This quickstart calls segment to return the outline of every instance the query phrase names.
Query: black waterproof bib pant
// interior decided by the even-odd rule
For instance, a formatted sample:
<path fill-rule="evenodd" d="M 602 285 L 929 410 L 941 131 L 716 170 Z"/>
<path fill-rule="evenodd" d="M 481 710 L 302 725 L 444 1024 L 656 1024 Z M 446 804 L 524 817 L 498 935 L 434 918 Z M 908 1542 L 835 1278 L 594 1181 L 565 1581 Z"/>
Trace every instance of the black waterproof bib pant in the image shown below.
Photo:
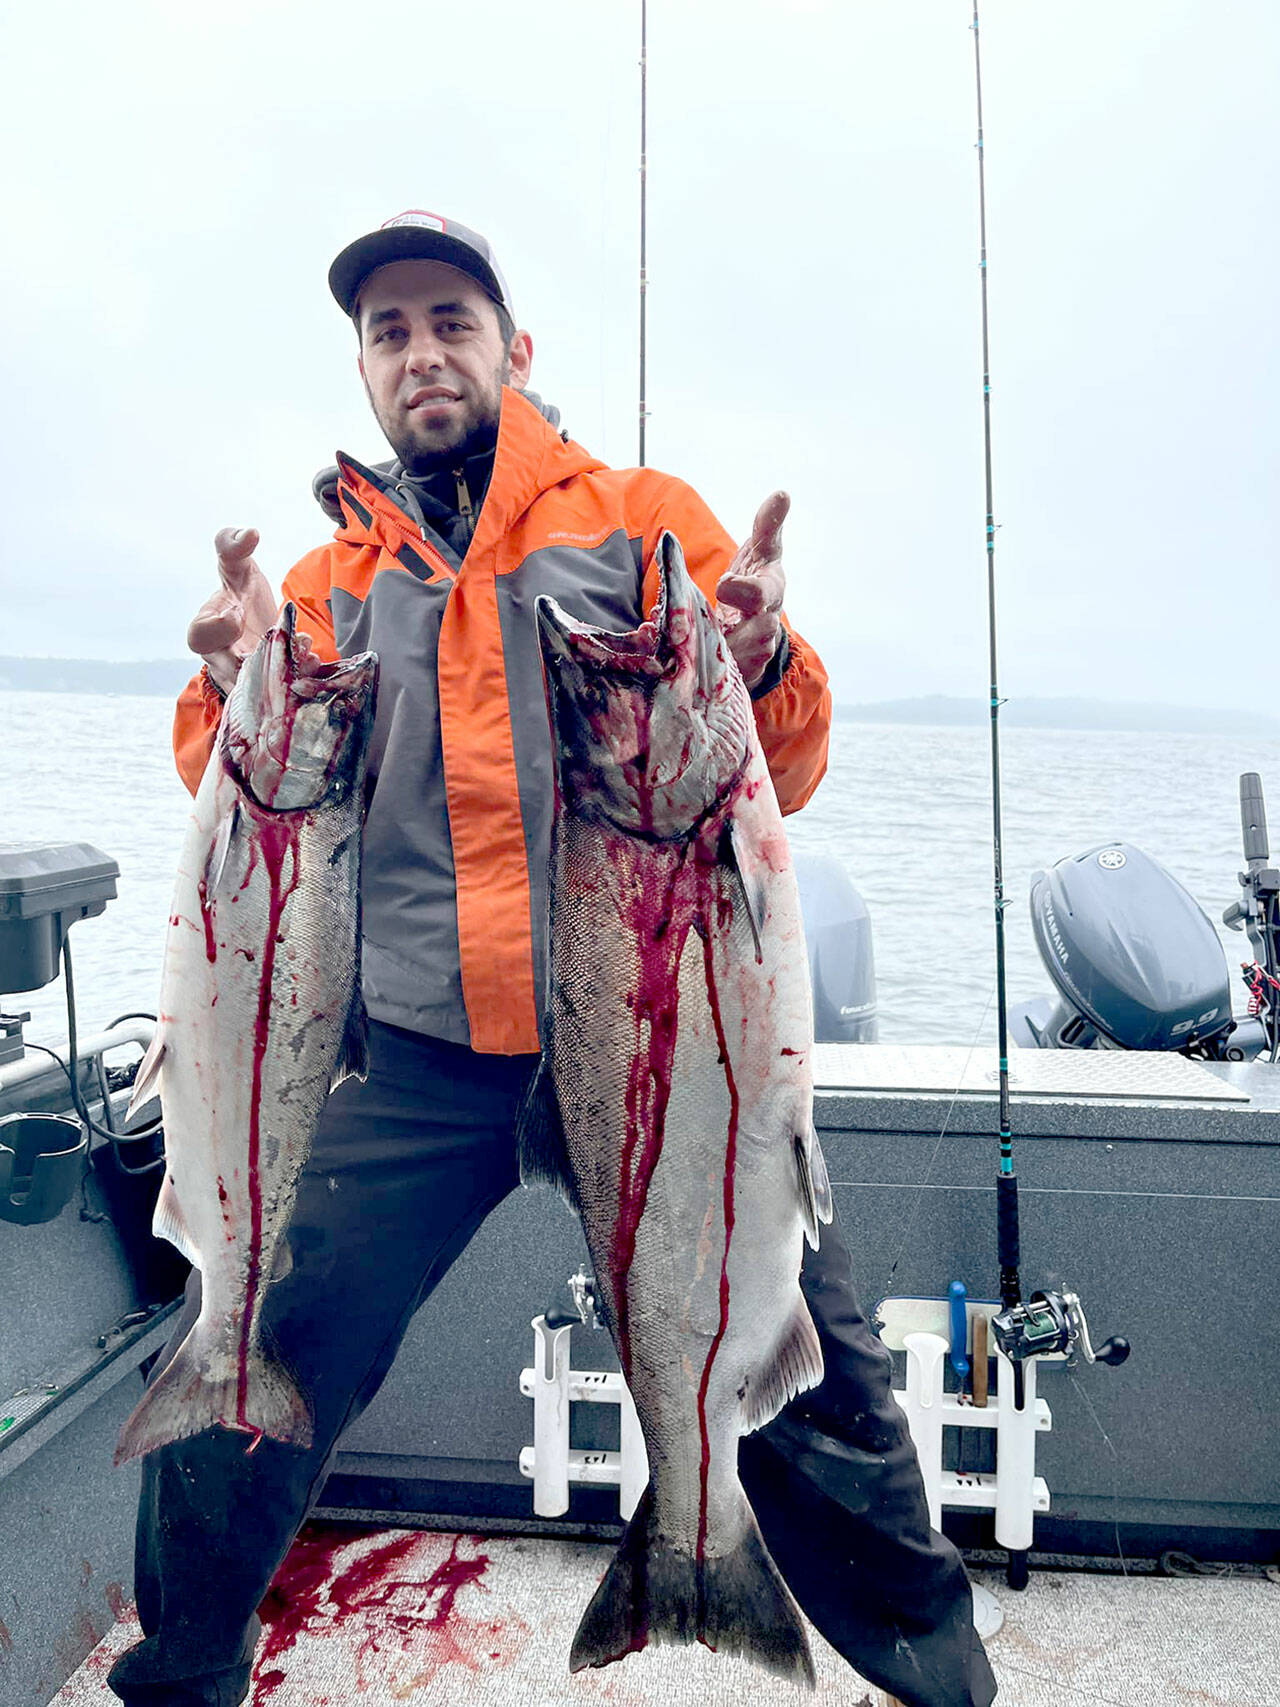
<path fill-rule="evenodd" d="M 244 1435 L 216 1428 L 153 1453 L 143 1463 L 134 1588 L 145 1638 L 115 1664 L 108 1683 L 131 1707 L 233 1707 L 245 1697 L 259 1626 L 255 1611 L 317 1494 L 343 1430 L 368 1404 L 389 1371 L 406 1326 L 486 1216 L 518 1182 L 512 1125 L 531 1071 L 530 1057 L 496 1058 L 374 1023 L 368 1082 L 347 1081 L 329 1100 L 300 1190 L 290 1236 L 294 1270 L 269 1288 L 265 1311 L 273 1335 L 315 1407 L 314 1443 L 307 1452 L 265 1438 L 247 1455 Z M 922 1482 L 904 1419 L 890 1393 L 890 1362 L 853 1300 L 847 1248 L 833 1225 L 816 1254 L 807 1249 L 801 1281 L 822 1341 L 827 1377 L 741 1446 L 740 1472 L 766 1541 L 799 1604 L 828 1640 L 863 1674 L 913 1707 L 988 1707 L 995 1682 L 973 1627 L 969 1584 L 955 1548 L 929 1528 Z M 199 1274 L 194 1272 L 178 1324 L 156 1372 L 175 1351 L 199 1311 Z"/>

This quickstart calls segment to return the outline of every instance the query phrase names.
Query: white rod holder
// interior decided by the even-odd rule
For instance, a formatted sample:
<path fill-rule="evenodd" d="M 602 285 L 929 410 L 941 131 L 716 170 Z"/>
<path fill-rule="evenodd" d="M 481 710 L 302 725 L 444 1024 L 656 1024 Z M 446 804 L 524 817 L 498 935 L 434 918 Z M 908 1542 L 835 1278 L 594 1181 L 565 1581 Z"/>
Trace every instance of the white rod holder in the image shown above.
<path fill-rule="evenodd" d="M 1015 1409 L 1015 1373 L 1012 1363 L 997 1346 L 997 1467 L 995 1509 L 995 1533 L 998 1544 L 1006 1549 L 1024 1551 L 1031 1547 L 1034 1511 L 1034 1468 L 1037 1419 L 1035 1357 L 1023 1359 L 1024 1405 L 1021 1411 Z"/>
<path fill-rule="evenodd" d="M 886 1345 L 906 1352 L 906 1388 L 893 1394 L 905 1412 L 923 1475 L 931 1525 L 938 1528 L 944 1507 L 993 1511 L 996 1542 L 1006 1550 L 1024 1552 L 1031 1547 L 1035 1514 L 1050 1510 L 1050 1493 L 1043 1479 L 1035 1474 L 1035 1436 L 1052 1428 L 1050 1407 L 1036 1393 L 1036 1358 L 1023 1361 L 1024 1404 L 1015 1409 L 1016 1371 L 1011 1361 L 994 1344 L 990 1351 L 997 1361 L 990 1406 L 978 1409 L 962 1395 L 943 1391 L 948 1341 L 939 1330 L 947 1326 L 947 1299 L 883 1299 L 878 1311 Z M 960 1472 L 942 1470 L 943 1428 L 996 1430 L 996 1471 Z M 988 1315 L 996 1306 L 983 1304 L 977 1308 Z M 968 1313 L 970 1329 L 976 1312 L 971 1302 Z"/>
<path fill-rule="evenodd" d="M 947 1352 L 947 1342 L 939 1336 L 929 1333 L 909 1333 L 904 1340 L 907 1356 L 905 1407 L 909 1427 L 916 1449 L 925 1486 L 931 1527 L 938 1529 L 941 1523 L 943 1362 Z"/>
<path fill-rule="evenodd" d="M 648 1460 L 635 1403 L 620 1372 L 570 1369 L 570 1339 L 573 1322 L 551 1329 L 541 1315 L 533 1320 L 534 1366 L 520 1372 L 520 1391 L 534 1400 L 534 1444 L 519 1453 L 519 1471 L 534 1481 L 533 1504 L 537 1516 L 558 1517 L 568 1512 L 570 1484 L 618 1487 L 620 1516 L 630 1519 L 648 1482 Z M 570 1443 L 571 1406 L 575 1403 L 612 1404 L 620 1407 L 620 1451 L 574 1449 Z"/>
<path fill-rule="evenodd" d="M 542 1315 L 532 1321 L 535 1339 L 534 1379 L 533 1384 L 535 1450 L 534 1483 L 534 1511 L 539 1516 L 563 1516 L 569 1508 L 568 1459 L 569 1437 L 569 1343 L 571 1324 L 550 1330 Z"/>

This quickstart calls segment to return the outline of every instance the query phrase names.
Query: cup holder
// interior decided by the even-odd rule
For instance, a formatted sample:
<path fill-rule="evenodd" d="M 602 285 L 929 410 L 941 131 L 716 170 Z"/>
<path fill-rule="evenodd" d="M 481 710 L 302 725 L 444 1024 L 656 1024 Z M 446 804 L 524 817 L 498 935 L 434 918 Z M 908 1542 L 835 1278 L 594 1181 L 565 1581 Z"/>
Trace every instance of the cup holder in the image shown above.
<path fill-rule="evenodd" d="M 37 1224 L 55 1219 L 72 1197 L 80 1179 L 89 1140 L 81 1121 L 76 1116 L 44 1113 L 16 1113 L 0 1118 L 0 1219 L 19 1224 Z"/>

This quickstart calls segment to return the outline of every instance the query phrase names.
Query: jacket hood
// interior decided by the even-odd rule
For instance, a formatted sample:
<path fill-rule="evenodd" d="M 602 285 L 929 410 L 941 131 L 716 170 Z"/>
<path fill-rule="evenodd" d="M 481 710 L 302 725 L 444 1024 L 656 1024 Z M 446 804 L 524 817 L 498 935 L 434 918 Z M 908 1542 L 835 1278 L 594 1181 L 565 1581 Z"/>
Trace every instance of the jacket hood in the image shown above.
<path fill-rule="evenodd" d="M 313 494 L 325 514 L 338 526 L 349 525 L 349 518 L 344 512 L 338 497 L 342 464 L 362 475 L 400 505 L 393 488 L 405 472 L 402 463 L 396 458 L 365 466 L 340 452 L 336 462 L 320 470 L 312 481 Z M 538 393 L 528 390 L 519 393 L 504 386 L 499 429 L 498 449 L 500 454 L 504 436 L 509 410 L 509 399 L 517 398 L 532 406 L 568 449 L 576 450 L 586 460 L 553 475 L 545 484 L 549 485 L 585 468 L 604 466 L 572 443 L 560 426 L 561 414 L 557 406 L 544 402 Z"/>

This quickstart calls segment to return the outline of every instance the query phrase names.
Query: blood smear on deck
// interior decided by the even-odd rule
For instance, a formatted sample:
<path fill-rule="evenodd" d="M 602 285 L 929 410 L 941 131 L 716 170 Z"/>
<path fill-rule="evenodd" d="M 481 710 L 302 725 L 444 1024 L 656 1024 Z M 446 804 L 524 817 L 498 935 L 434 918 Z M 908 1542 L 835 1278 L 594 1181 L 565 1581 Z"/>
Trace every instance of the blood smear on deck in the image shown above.
<path fill-rule="evenodd" d="M 530 1631 L 523 1621 L 509 1616 L 479 1618 L 471 1615 L 476 1596 L 466 1592 L 463 1610 L 455 1604 L 465 1590 L 489 1591 L 483 1579 L 490 1562 L 478 1538 L 403 1531 L 368 1549 L 367 1540 L 387 1532 L 342 1525 L 305 1525 L 259 1608 L 265 1631 L 256 1664 L 252 1707 L 265 1707 L 287 1678 L 280 1661 L 303 1637 L 341 1640 L 350 1645 L 353 1674 L 348 1687 L 363 1690 L 376 1680 L 397 1699 L 426 1684 L 442 1664 L 463 1664 L 471 1671 L 508 1665 L 518 1656 Z"/>

